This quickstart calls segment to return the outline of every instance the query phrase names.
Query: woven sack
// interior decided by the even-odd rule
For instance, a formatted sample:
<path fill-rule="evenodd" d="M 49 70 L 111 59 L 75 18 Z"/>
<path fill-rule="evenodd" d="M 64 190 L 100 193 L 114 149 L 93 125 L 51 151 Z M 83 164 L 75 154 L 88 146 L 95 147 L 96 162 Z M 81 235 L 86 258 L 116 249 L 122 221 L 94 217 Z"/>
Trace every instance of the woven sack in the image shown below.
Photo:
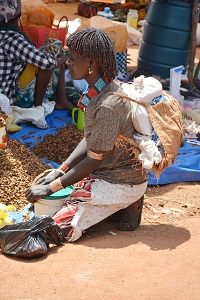
<path fill-rule="evenodd" d="M 160 163 L 156 164 L 155 163 L 150 171 L 154 172 L 157 178 L 158 178 L 163 171 L 168 167 L 175 162 L 175 160 L 177 153 L 182 141 L 183 134 L 182 115 L 180 106 L 178 102 L 175 98 L 163 91 L 162 94 L 168 97 L 169 101 L 166 102 L 162 101 L 154 105 L 147 103 L 143 103 L 124 95 L 118 93 L 114 93 L 121 97 L 145 107 L 153 128 L 156 132 L 163 146 L 162 159 Z"/>
<path fill-rule="evenodd" d="M 36 26 L 51 28 L 53 24 L 55 15 L 53 11 L 46 5 L 40 0 L 36 0 L 32 1 L 28 0 L 21 0 L 22 9 L 21 16 L 22 26 L 25 27 L 38 27 Z"/>

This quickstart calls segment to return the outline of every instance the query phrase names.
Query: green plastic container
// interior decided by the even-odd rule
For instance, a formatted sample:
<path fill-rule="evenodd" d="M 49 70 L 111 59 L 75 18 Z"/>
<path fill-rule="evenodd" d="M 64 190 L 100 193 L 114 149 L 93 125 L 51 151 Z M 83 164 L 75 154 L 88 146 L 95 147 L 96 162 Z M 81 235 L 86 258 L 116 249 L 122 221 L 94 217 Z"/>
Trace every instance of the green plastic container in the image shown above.
<path fill-rule="evenodd" d="M 144 27 L 142 39 L 138 55 L 138 68 L 144 68 L 148 69 L 153 73 L 151 74 L 159 76 L 162 78 L 170 78 L 170 69 L 182 65 L 187 69 L 190 53 L 190 44 L 192 20 L 192 4 L 185 2 L 172 0 L 166 1 L 152 0 L 148 10 Z"/>
<path fill-rule="evenodd" d="M 63 199 L 69 196 L 73 190 L 73 186 L 70 186 L 66 188 L 58 191 L 49 196 L 44 198 L 44 199 L 49 200 L 56 200 Z"/>

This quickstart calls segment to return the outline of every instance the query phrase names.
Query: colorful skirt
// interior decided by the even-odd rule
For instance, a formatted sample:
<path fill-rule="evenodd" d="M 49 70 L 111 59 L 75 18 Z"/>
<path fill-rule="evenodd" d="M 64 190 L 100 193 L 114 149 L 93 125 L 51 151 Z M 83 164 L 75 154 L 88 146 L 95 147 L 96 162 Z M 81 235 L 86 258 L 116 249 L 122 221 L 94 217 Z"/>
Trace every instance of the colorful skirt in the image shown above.
<path fill-rule="evenodd" d="M 16 100 L 15 105 L 21 107 L 27 108 L 31 108 L 34 104 L 34 100 L 36 83 L 36 78 L 39 68 L 34 65 L 30 64 L 27 64 L 25 68 L 16 81 L 16 86 L 15 90 Z M 56 57 L 59 56 L 60 50 L 61 45 L 62 47 L 62 43 L 61 41 L 49 38 L 40 49 L 42 51 L 47 52 L 51 54 Z M 55 69 L 50 72 L 52 73 L 51 78 L 46 91 L 45 98 L 49 99 L 54 93 L 56 89 L 58 83 L 59 73 L 59 69 Z"/>
<path fill-rule="evenodd" d="M 109 216 L 135 202 L 143 196 L 147 187 L 147 181 L 141 184 L 131 186 L 129 185 L 113 184 L 103 180 L 87 178 L 75 184 L 74 190 L 67 199 L 61 210 L 56 213 L 53 217 L 54 221 L 62 228 L 65 233 L 66 238 L 68 242 L 73 242 L 80 238 L 85 230 L 98 223 Z"/>

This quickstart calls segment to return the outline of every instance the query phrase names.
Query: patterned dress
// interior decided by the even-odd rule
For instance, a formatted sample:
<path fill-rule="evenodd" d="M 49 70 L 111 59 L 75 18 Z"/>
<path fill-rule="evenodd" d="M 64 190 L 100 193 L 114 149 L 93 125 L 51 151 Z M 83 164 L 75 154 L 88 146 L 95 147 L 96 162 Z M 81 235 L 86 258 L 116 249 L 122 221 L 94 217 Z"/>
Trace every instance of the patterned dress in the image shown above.
<path fill-rule="evenodd" d="M 86 229 L 97 223 L 119 210 L 125 208 L 142 197 L 145 192 L 147 185 L 147 175 L 138 158 L 140 151 L 134 143 L 132 138 L 134 131 L 131 115 L 130 102 L 112 93 L 116 92 L 123 94 L 119 82 L 113 81 L 105 85 L 92 97 L 88 97 L 90 101 L 85 112 L 85 123 L 84 134 L 87 141 L 87 155 L 93 157 L 93 151 L 101 156 L 102 162 L 99 168 L 94 171 L 89 177 L 76 184 L 74 189 L 61 210 L 52 217 L 58 225 L 64 230 L 67 240 L 72 242 L 78 239 Z M 90 95 L 90 90 L 87 94 Z"/>

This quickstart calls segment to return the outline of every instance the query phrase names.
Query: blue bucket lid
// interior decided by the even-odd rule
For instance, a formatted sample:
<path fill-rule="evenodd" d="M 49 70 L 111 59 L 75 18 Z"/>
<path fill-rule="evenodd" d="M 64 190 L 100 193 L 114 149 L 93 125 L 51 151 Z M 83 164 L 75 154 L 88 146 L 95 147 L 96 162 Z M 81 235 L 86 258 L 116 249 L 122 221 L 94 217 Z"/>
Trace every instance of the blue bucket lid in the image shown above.
<path fill-rule="evenodd" d="M 68 187 L 67 187 L 64 189 L 58 191 L 49 196 L 45 197 L 44 198 L 44 199 L 49 200 L 57 200 L 62 199 L 68 197 L 71 193 L 73 191 L 74 187 L 72 185 Z"/>

